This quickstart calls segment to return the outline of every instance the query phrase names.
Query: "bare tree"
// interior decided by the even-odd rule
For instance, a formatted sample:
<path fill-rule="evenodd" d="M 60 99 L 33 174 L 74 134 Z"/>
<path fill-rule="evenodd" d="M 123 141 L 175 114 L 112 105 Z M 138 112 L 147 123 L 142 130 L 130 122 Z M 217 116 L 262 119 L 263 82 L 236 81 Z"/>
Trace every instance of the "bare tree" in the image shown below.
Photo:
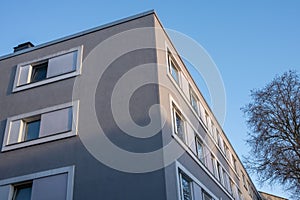
<path fill-rule="evenodd" d="M 300 199 L 300 83 L 299 76 L 296 71 L 289 71 L 280 76 L 276 76 L 271 82 L 261 89 L 251 91 L 251 102 L 241 109 L 247 118 L 247 125 L 251 131 L 247 140 L 247 143 L 251 148 L 249 156 L 246 160 L 246 166 L 251 172 L 257 173 L 259 179 L 262 183 L 266 182 L 273 183 L 279 183 L 284 185 L 286 189 L 290 191 L 294 199 Z"/>

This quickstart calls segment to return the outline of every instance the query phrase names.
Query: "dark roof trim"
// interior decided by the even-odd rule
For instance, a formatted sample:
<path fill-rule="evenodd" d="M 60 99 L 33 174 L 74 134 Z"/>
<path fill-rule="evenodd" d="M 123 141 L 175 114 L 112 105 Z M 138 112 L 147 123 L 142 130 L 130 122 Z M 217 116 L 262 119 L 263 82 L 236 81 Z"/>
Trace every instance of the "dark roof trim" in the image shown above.
<path fill-rule="evenodd" d="M 128 17 L 109 23 L 93 28 L 68 36 L 55 40 L 42 44 L 26 49 L 22 50 L 9 54 L 2 56 L 0 56 L 0 61 L 12 57 L 22 54 L 32 51 L 48 46 L 58 43 L 68 40 L 78 37 L 94 32 L 113 26 L 123 23 L 140 18 L 151 14 L 155 14 L 155 12 L 154 10 L 150 10 L 145 12 Z"/>

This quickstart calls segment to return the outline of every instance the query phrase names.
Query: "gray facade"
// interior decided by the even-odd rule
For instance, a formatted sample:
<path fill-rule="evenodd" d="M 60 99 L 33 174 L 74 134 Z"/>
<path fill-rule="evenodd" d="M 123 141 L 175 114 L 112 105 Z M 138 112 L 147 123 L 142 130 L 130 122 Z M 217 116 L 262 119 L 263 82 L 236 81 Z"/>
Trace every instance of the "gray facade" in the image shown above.
<path fill-rule="evenodd" d="M 45 44 L 28 48 L 0 58 L 0 200 L 14 199 L 20 184 L 28 182 L 32 185 L 31 199 L 45 200 L 50 199 L 100 199 L 115 200 L 119 199 L 132 200 L 144 199 L 169 200 L 182 199 L 183 189 L 181 182 L 183 176 L 187 178 L 192 200 L 208 198 L 221 199 L 256 199 L 260 198 L 248 175 L 208 106 L 162 27 L 155 13 L 151 11 L 122 20 Z M 33 75 L 45 61 L 47 65 L 46 78 L 34 82 Z M 174 115 L 177 111 L 182 116 L 183 138 L 177 136 Z M 39 121 L 39 135 L 33 139 L 28 139 L 30 122 Z M 180 80 L 178 86 L 170 73 L 169 59 L 173 58 Z M 203 161 L 199 160 L 196 148 L 195 138 L 203 141 Z M 197 111 L 193 111 L 190 102 L 190 95 L 185 93 L 193 90 L 197 98 Z M 219 133 L 215 141 L 210 127 L 214 124 L 214 129 Z M 200 112 L 204 112 L 212 122 L 206 123 Z M 222 175 L 214 173 L 214 163 L 220 171 Z M 154 123 L 162 128 L 153 127 L 153 133 L 148 132 Z M 113 110 L 128 102 L 127 107 Z M 125 156 L 115 154 L 121 149 Z M 185 82 L 192 90 L 183 88 Z M 212 155 L 216 159 L 209 165 Z M 57 197 L 53 195 L 55 191 L 60 191 Z M 140 66 L 142 71 L 133 71 Z M 109 149 L 112 145 L 119 148 Z M 128 110 L 127 116 L 123 108 Z M 137 127 L 131 126 L 133 121 Z M 137 137 L 134 133 L 142 134 Z M 106 140 L 112 142 L 107 145 Z"/>

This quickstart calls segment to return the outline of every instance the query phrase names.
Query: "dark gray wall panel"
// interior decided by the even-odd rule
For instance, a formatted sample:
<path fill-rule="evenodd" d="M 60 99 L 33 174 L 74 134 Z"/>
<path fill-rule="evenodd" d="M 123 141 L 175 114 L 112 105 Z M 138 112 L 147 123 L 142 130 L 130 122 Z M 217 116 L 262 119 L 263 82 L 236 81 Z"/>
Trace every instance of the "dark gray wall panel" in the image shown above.
<path fill-rule="evenodd" d="M 165 200 L 164 170 L 158 170 L 153 172 L 137 174 L 128 173 L 117 171 L 105 165 L 94 158 L 86 149 L 81 142 L 79 136 L 69 138 L 32 146 L 2 153 L 0 153 L 0 180 L 66 166 L 75 165 L 74 196 L 74 200 L 93 199 L 118 200 L 138 200 L 142 199 L 147 200 Z M 15 76 L 16 66 L 20 63 L 32 60 L 83 45 L 83 60 L 97 44 L 113 35 L 129 29 L 141 27 L 153 27 L 154 23 L 154 16 L 152 14 L 98 31 L 83 35 L 20 55 L 5 59 L 0 60 L 0 139 L 2 143 L 6 120 L 8 117 L 48 107 L 65 103 L 72 101 L 72 91 L 75 78 L 71 78 L 22 91 L 12 93 L 13 82 Z M 147 124 L 149 120 L 147 111 L 150 105 L 158 103 L 158 88 L 154 85 L 146 85 L 135 92 L 132 98 L 132 105 L 136 100 L 136 106 L 131 107 L 131 114 L 133 118 L 138 124 L 143 125 Z M 106 72 L 118 78 L 123 73 L 138 64 L 156 62 L 156 54 L 154 50 L 148 49 L 142 51 L 132 52 L 113 63 L 111 71 Z M 162 145 L 161 136 L 158 135 L 142 142 L 134 138 L 122 137 L 122 133 L 116 128 L 110 136 L 111 140 L 120 146 L 134 152 L 144 152 L 159 148 Z M 97 109 L 101 120 L 106 120 L 101 115 L 103 110 L 106 105 L 105 101 L 101 101 L 100 96 L 109 95 L 109 86 L 114 84 L 116 80 L 107 78 L 105 84 L 107 91 L 101 94 L 101 87 L 96 96 L 99 101 Z M 146 101 L 141 101 L 140 96 L 147 96 Z M 79 115 L 84 118 L 86 113 L 81 113 L 79 108 Z M 118 71 L 122 66 L 126 66 L 124 71 Z M 82 90 L 88 89 L 88 85 L 83 85 Z M 154 40 L 154 33 L 153 38 L 149 37 L 149 40 Z M 105 100 L 111 96 L 104 96 Z"/>

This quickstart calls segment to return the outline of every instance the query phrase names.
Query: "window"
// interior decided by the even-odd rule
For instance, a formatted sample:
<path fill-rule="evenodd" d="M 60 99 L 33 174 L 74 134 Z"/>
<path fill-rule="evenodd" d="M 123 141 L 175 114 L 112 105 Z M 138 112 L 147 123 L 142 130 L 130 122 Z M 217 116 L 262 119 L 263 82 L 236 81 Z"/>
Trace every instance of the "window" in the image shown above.
<path fill-rule="evenodd" d="M 174 117 L 174 128 L 175 134 L 179 137 L 184 141 L 185 141 L 184 136 L 185 138 L 184 127 L 184 122 L 183 117 L 182 117 L 180 112 L 174 107 L 173 109 L 174 109 L 173 113 Z"/>
<path fill-rule="evenodd" d="M 196 136 L 196 146 L 197 156 L 202 163 L 204 163 L 204 148 L 203 143 L 200 138 Z"/>
<path fill-rule="evenodd" d="M 169 67 L 169 71 L 174 80 L 178 83 L 176 84 L 179 84 L 179 70 L 175 63 L 174 62 L 170 54 L 169 56 L 169 62 L 168 60 Z"/>
<path fill-rule="evenodd" d="M 232 157 L 234 170 L 237 172 L 237 161 L 234 157 L 233 155 Z"/>
<path fill-rule="evenodd" d="M 219 131 L 217 129 L 217 143 L 220 148 L 221 148 L 221 137 Z"/>
<path fill-rule="evenodd" d="M 248 190 L 246 181 L 244 173 L 242 171 L 242 176 L 243 184 L 246 190 Z"/>
<path fill-rule="evenodd" d="M 243 200 L 243 197 L 241 192 L 239 190 L 238 192 L 239 200 Z"/>
<path fill-rule="evenodd" d="M 205 123 L 205 110 L 202 104 L 200 103 L 202 102 L 198 102 L 199 104 L 198 103 L 199 107 L 200 117 L 203 123 Z"/>
<path fill-rule="evenodd" d="M 248 184 L 249 186 L 249 193 L 252 198 L 254 195 L 254 190 L 251 186 L 250 188 L 250 183 Z"/>
<path fill-rule="evenodd" d="M 32 66 L 32 71 L 30 83 L 31 81 L 31 83 L 41 81 L 45 79 L 46 79 L 47 69 L 48 65 L 48 61 L 43 61 L 43 62 L 33 65 Z"/>
<path fill-rule="evenodd" d="M 18 64 L 13 87 L 13 92 L 15 92 L 34 87 L 45 84 L 64 79 L 75 76 L 80 74 L 81 61 L 82 57 L 82 47 L 78 47 L 65 51 L 63 51 L 53 55 L 46 56 L 42 58 L 19 64 Z"/>
<path fill-rule="evenodd" d="M 202 192 L 203 194 L 203 200 L 213 200 L 213 199 L 208 193 L 203 190 Z"/>
<path fill-rule="evenodd" d="M 230 190 L 230 183 L 229 176 L 223 169 L 223 175 L 224 179 L 225 187 L 229 192 Z"/>
<path fill-rule="evenodd" d="M 211 154 L 211 161 L 212 171 L 211 172 L 215 175 L 213 176 L 217 177 L 216 162 L 215 158 L 213 154 Z"/>
<path fill-rule="evenodd" d="M 218 144 L 218 145 L 221 149 L 224 154 L 225 152 L 223 140 L 221 135 L 217 130 Z"/>
<path fill-rule="evenodd" d="M 228 147 L 225 143 L 224 145 L 225 155 L 228 160 L 230 157 L 229 158 L 230 152 Z"/>
<path fill-rule="evenodd" d="M 209 127 L 210 119 L 208 114 L 205 110 L 205 124 L 207 127 L 208 129 Z"/>
<path fill-rule="evenodd" d="M 25 119 L 23 120 L 25 124 L 25 128 L 24 141 L 27 141 L 37 139 L 39 136 L 40 127 L 40 123 L 41 121 L 40 116 L 35 116 L 37 117 L 28 118 L 30 119 Z"/>
<path fill-rule="evenodd" d="M 221 149 L 224 154 L 225 152 L 223 139 L 220 133 L 218 132 L 220 131 L 217 131 L 218 143 L 218 145 Z"/>
<path fill-rule="evenodd" d="M 190 91 L 190 101 L 191 105 L 196 113 L 198 114 L 198 100 L 195 94 L 192 90 L 191 88 Z"/>
<path fill-rule="evenodd" d="M 213 122 L 211 122 L 211 133 L 213 137 L 213 138 L 217 143 L 217 131 L 215 126 Z"/>
<path fill-rule="evenodd" d="M 42 109 L 28 113 L 23 114 L 9 118 L 7 120 L 2 148 L 2 151 L 10 150 L 41 143 L 68 137 L 76 135 L 76 129 L 78 109 L 78 101 L 77 101 Z"/>
<path fill-rule="evenodd" d="M 14 177 L 8 179 L 0 180 L 0 200 L 39 200 L 43 199 L 60 200 L 69 200 L 73 199 L 73 193 L 74 171 L 75 170 L 74 166 L 70 166 L 61 168 L 53 169 L 46 171 L 38 172 L 31 174 L 27 174 L 22 176 Z"/>
<path fill-rule="evenodd" d="M 219 162 L 217 162 L 218 177 L 220 182 L 221 182 L 222 185 L 224 185 L 223 175 L 222 170 L 222 168 Z"/>
<path fill-rule="evenodd" d="M 249 190 L 251 190 L 250 186 L 251 187 L 250 183 L 247 179 L 247 183 L 248 193 L 251 195 L 250 193 L 252 192 Z"/>
<path fill-rule="evenodd" d="M 229 190 L 230 194 L 233 194 L 233 186 L 234 186 L 232 181 L 230 179 Z"/>
<path fill-rule="evenodd" d="M 13 200 L 31 200 L 32 184 L 32 182 L 28 182 L 30 183 L 25 183 L 18 185 L 16 185 L 12 188 L 14 188 L 13 196 Z"/>
<path fill-rule="evenodd" d="M 185 175 L 181 173 L 180 174 L 180 186 L 181 192 L 180 190 L 181 194 L 181 200 L 192 200 L 191 184 L 191 180 Z"/>

